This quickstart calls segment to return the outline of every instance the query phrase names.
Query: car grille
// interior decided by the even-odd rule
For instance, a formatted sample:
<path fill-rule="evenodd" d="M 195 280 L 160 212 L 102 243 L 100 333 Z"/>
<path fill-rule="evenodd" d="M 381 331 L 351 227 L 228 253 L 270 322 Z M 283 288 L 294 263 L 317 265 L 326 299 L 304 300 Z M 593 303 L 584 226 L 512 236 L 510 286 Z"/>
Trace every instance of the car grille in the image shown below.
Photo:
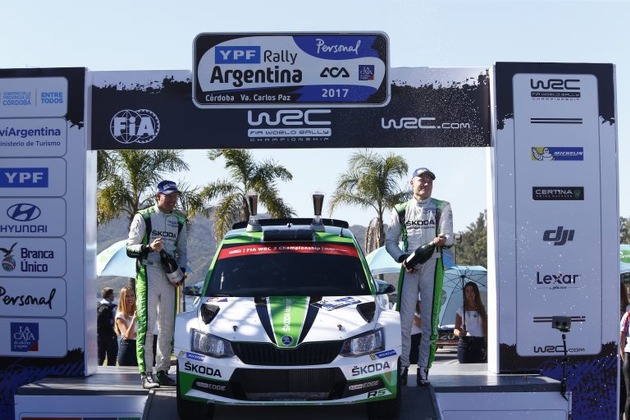
<path fill-rule="evenodd" d="M 294 369 L 290 370 L 282 369 L 236 369 L 230 380 L 230 384 L 236 398 L 250 400 L 271 400 L 275 401 L 282 400 L 326 400 L 340 398 L 344 390 L 345 379 L 341 371 L 336 368 L 326 368 L 322 369 Z"/>
<path fill-rule="evenodd" d="M 341 350 L 343 341 L 335 341 L 333 342 L 301 343 L 298 347 L 290 349 L 279 349 L 275 345 L 266 343 L 255 343 L 233 342 L 232 347 L 236 355 L 240 358 L 243 363 L 253 365 L 278 366 L 313 365 L 324 364 L 329 364 L 338 356 Z"/>

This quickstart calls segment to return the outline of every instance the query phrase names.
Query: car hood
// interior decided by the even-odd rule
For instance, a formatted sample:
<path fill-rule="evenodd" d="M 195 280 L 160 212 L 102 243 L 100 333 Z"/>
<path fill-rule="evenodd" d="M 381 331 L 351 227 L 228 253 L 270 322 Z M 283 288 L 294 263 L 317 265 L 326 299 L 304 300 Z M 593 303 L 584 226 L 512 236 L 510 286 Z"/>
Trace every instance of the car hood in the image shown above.
<path fill-rule="evenodd" d="M 273 343 L 280 347 L 289 348 L 294 347 L 303 342 L 342 340 L 373 328 L 381 313 L 386 307 L 382 300 L 375 296 L 329 297 L 285 296 L 273 296 L 271 297 L 217 297 L 203 298 L 198 308 L 197 321 L 200 329 L 233 342 L 263 342 Z"/>

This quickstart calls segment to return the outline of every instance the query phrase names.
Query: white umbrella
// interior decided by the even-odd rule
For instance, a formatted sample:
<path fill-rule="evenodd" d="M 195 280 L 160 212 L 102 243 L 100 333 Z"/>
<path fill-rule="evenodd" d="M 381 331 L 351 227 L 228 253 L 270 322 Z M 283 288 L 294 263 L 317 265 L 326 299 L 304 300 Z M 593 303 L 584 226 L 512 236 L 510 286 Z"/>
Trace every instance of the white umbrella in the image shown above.
<path fill-rule="evenodd" d="M 384 246 L 378 248 L 367 255 L 366 260 L 370 268 L 371 273 L 374 275 L 395 273 L 399 273 L 401 266 L 401 264 L 395 261 L 387 252 Z M 444 268 L 447 269 L 454 265 L 452 248 L 443 250 L 443 258 Z M 398 245 L 402 250 L 402 242 Z"/>
<path fill-rule="evenodd" d="M 116 242 L 98 254 L 96 259 L 97 267 L 97 276 L 101 277 L 106 276 L 136 278 L 136 259 L 128 257 L 126 253 L 126 245 L 127 239 Z"/>
<path fill-rule="evenodd" d="M 445 271 L 443 281 L 442 305 L 439 318 L 439 325 L 451 325 L 455 323 L 455 311 L 463 305 L 463 290 L 466 283 L 471 282 L 477 283 L 484 305 L 486 305 L 487 285 L 487 269 L 481 266 L 458 266 L 456 265 Z"/>
<path fill-rule="evenodd" d="M 106 276 L 136 278 L 136 259 L 128 257 L 126 253 L 126 245 L 127 239 L 115 243 L 104 250 L 97 255 L 97 276 L 101 277 Z M 187 273 L 192 272 L 188 261 L 186 268 Z"/>

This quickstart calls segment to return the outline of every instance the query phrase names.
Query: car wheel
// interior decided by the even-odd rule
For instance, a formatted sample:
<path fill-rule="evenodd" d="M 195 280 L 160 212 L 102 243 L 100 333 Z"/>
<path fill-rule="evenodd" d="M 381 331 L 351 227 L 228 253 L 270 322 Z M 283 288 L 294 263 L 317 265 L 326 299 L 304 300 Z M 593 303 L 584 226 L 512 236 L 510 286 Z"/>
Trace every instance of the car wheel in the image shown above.
<path fill-rule="evenodd" d="M 367 404 L 368 416 L 370 420 L 385 419 L 397 419 L 399 416 L 401 408 L 401 399 L 400 360 L 398 360 L 396 376 L 397 376 L 396 387 L 396 397 L 392 399 L 375 402 L 371 402 Z"/>
<path fill-rule="evenodd" d="M 177 409 L 180 420 L 195 420 L 199 419 L 212 420 L 214 419 L 214 404 L 183 399 L 180 395 L 180 388 L 179 373 L 177 373 L 176 397 L 177 403 Z"/>

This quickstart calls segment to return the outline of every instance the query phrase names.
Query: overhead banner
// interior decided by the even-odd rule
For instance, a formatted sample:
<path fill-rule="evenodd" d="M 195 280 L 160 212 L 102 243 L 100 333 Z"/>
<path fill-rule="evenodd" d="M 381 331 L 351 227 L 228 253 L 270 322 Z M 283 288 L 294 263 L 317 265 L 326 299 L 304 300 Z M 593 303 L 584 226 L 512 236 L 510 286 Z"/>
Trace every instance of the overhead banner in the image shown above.
<path fill-rule="evenodd" d="M 490 102 L 488 69 L 479 68 L 441 69 L 429 68 L 391 68 L 391 99 L 387 106 L 376 108 L 280 108 L 199 109 L 191 100 L 192 84 L 191 71 L 173 71 L 92 72 L 92 150 L 128 149 L 299 148 L 394 147 L 486 147 L 490 145 Z"/>
<path fill-rule="evenodd" d="M 203 108 L 232 107 L 285 106 L 383 106 L 389 99 L 388 68 L 388 39 L 386 33 L 339 33 L 315 34 L 311 33 L 291 34 L 223 34 L 207 33 L 198 35 L 194 40 L 193 87 L 193 100 L 196 106 Z"/>

